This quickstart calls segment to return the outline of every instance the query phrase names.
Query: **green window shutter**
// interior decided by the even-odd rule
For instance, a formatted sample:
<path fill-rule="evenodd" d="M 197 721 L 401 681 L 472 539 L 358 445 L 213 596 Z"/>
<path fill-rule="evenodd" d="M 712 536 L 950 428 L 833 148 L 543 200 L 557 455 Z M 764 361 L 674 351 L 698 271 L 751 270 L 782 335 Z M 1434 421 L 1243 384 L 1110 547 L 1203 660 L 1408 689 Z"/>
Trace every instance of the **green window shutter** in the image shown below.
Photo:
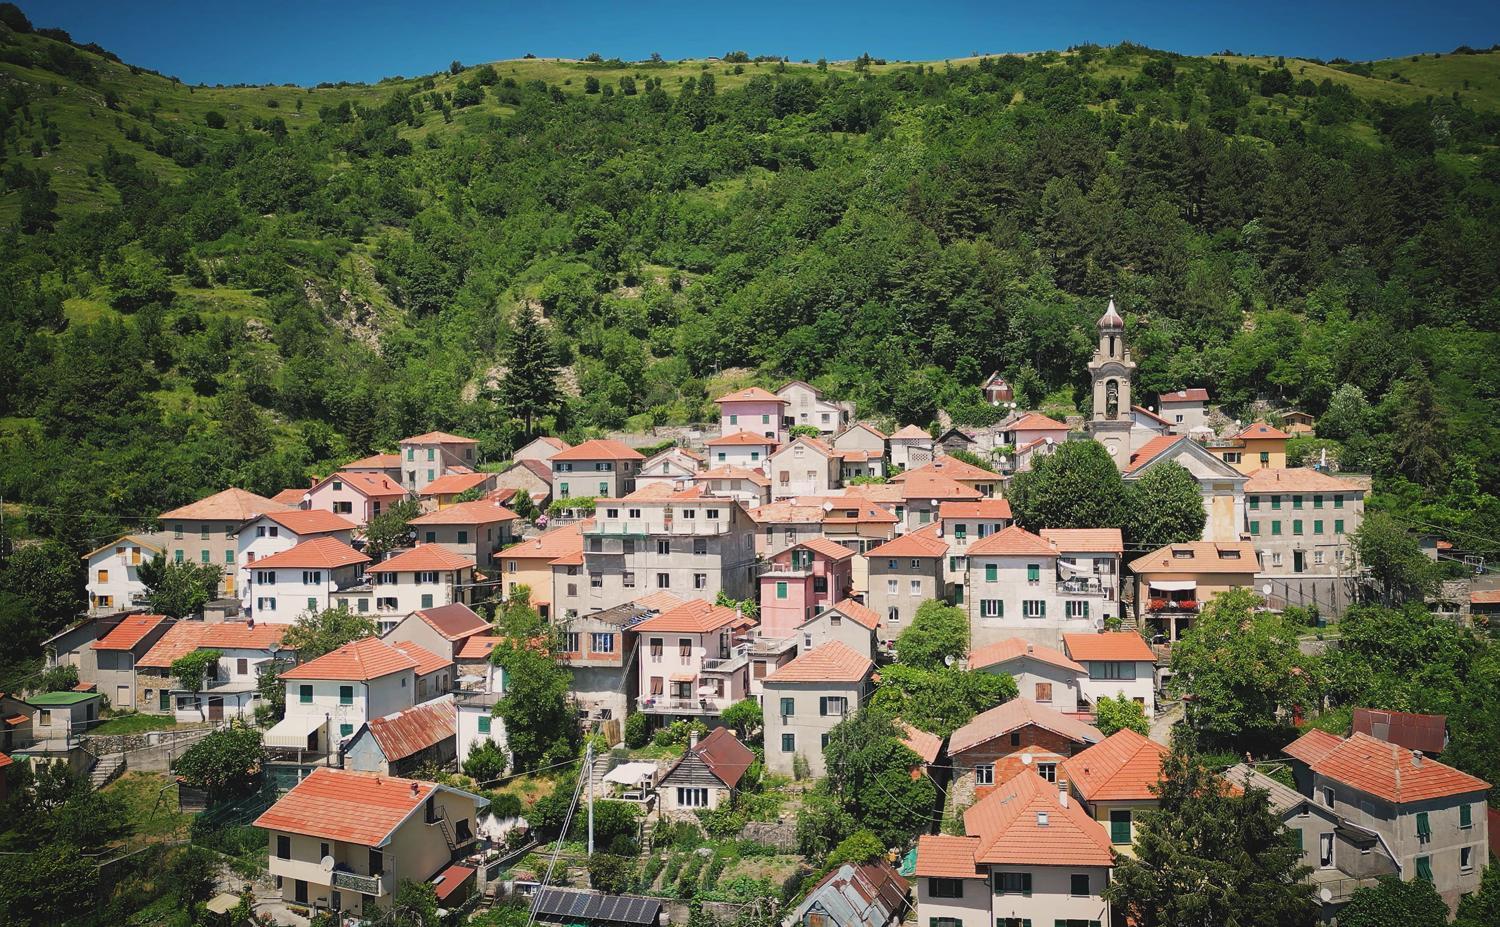
<path fill-rule="evenodd" d="M 794 716 L 794 710 L 795 702 L 794 698 L 784 697 L 780 699 L 781 709 L 781 714 L 785 717 L 790 717 Z"/>
<path fill-rule="evenodd" d="M 299 702 L 302 704 L 310 704 L 313 700 L 313 686 L 309 684 L 300 685 L 299 692 Z"/>
<path fill-rule="evenodd" d="M 1255 536 L 1260 534 L 1260 521 L 1250 521 L 1250 533 Z"/>
<path fill-rule="evenodd" d="M 1313 507 L 1317 509 L 1323 508 L 1323 496 L 1320 494 L 1314 494 L 1313 499 Z"/>
<path fill-rule="evenodd" d="M 159 692 L 159 710 L 165 712 L 171 709 L 170 691 L 163 689 Z"/>
<path fill-rule="evenodd" d="M 353 705 L 353 686 L 340 686 L 339 697 L 341 705 Z"/>
<path fill-rule="evenodd" d="M 1419 812 L 1416 816 L 1416 829 L 1418 836 L 1425 839 L 1431 837 L 1431 832 L 1429 814 L 1426 812 Z"/>
<path fill-rule="evenodd" d="M 1259 497 L 1253 495 L 1248 498 L 1248 507 L 1252 510 L 1259 509 Z"/>
<path fill-rule="evenodd" d="M 1110 816 L 1111 843 L 1116 844 L 1131 844 L 1131 813 L 1127 811 L 1111 811 Z"/>
<path fill-rule="evenodd" d="M 347 737 L 353 733 L 353 725 L 348 723 L 340 724 L 340 737 Z"/>
<path fill-rule="evenodd" d="M 1334 508 L 1343 508 L 1344 499 L 1341 494 L 1335 494 L 1333 497 Z"/>
<path fill-rule="evenodd" d="M 1433 876 L 1430 856 L 1422 856 L 1416 858 L 1416 869 L 1417 877 L 1432 882 Z"/>
<path fill-rule="evenodd" d="M 1274 536 L 1279 536 L 1283 532 L 1281 531 L 1282 523 L 1278 520 L 1273 520 L 1271 523 L 1271 534 Z"/>
<path fill-rule="evenodd" d="M 1030 897 L 1032 894 L 1032 873 L 1022 873 L 1021 879 L 1022 885 L 1022 892 L 1023 896 Z"/>
<path fill-rule="evenodd" d="M 478 732 L 484 734 L 489 734 L 491 731 L 491 717 L 482 715 L 478 719 Z"/>
<path fill-rule="evenodd" d="M 827 697 L 819 697 L 819 715 L 827 717 Z"/>
<path fill-rule="evenodd" d="M 1303 535 L 1303 521 L 1300 519 L 1294 519 L 1292 523 L 1292 530 L 1294 535 Z"/>
<path fill-rule="evenodd" d="M 1027 569 L 1027 578 L 1028 582 L 1038 582 L 1040 577 L 1038 564 L 1028 564 Z"/>
<path fill-rule="evenodd" d="M 1336 519 L 1334 523 L 1334 532 L 1336 535 L 1340 535 L 1344 534 L 1344 519 Z"/>
<path fill-rule="evenodd" d="M 420 601 L 422 609 L 433 607 L 433 594 L 423 594 Z"/>
<path fill-rule="evenodd" d="M 1316 535 L 1322 534 L 1324 529 L 1324 522 L 1320 519 L 1315 519 L 1313 523 L 1313 533 Z"/>
<path fill-rule="evenodd" d="M 1472 826 L 1472 807 L 1468 804 L 1460 805 L 1460 828 L 1468 828 Z"/>
<path fill-rule="evenodd" d="M 776 599 L 786 599 L 788 596 L 788 584 L 785 582 L 776 582 Z"/>
<path fill-rule="evenodd" d="M 985 578 L 987 582 L 993 582 L 997 581 L 997 575 L 998 567 L 994 564 L 987 564 L 985 567 Z"/>
<path fill-rule="evenodd" d="M 1294 495 L 1292 498 L 1294 509 L 1301 509 L 1303 506 L 1303 497 L 1300 495 Z"/>
<path fill-rule="evenodd" d="M 462 544 L 468 542 L 468 531 L 458 531 L 458 543 Z"/>

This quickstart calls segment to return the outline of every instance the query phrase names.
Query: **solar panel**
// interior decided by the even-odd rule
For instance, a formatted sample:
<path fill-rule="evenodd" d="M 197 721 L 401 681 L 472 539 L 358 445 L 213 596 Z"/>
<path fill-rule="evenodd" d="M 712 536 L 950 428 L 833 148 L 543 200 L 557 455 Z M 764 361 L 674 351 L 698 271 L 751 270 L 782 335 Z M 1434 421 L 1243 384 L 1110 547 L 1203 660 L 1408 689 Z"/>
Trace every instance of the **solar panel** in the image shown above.
<path fill-rule="evenodd" d="M 539 890 L 537 913 L 550 920 L 603 922 L 621 924 L 656 924 L 662 904 L 657 900 L 639 896 L 621 895 L 607 895 L 594 892 L 548 888 Z"/>

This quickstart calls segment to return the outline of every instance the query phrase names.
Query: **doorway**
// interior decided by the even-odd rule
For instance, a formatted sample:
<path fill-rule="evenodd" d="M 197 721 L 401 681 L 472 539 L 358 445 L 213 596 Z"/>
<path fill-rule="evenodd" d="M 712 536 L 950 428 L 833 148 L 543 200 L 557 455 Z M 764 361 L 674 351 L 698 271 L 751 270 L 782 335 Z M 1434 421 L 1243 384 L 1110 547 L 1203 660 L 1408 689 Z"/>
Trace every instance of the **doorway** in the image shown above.
<path fill-rule="evenodd" d="M 222 720 L 224 716 L 223 701 L 222 697 L 212 696 L 208 700 L 208 710 L 207 715 L 209 720 L 214 721 Z"/>

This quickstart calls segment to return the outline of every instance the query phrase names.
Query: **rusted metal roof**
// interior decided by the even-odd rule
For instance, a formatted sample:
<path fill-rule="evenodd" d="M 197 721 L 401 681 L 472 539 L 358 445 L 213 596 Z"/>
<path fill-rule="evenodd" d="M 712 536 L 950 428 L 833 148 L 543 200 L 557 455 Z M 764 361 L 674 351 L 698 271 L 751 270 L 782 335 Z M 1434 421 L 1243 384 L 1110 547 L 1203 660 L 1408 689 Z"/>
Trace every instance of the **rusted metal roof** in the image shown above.
<path fill-rule="evenodd" d="M 457 711 L 451 695 L 443 697 L 367 722 L 367 726 L 387 761 L 404 759 L 456 735 Z"/>
<path fill-rule="evenodd" d="M 1364 708 L 1355 708 L 1353 714 L 1353 732 L 1366 734 L 1375 738 L 1413 750 L 1419 750 L 1428 755 L 1437 755 L 1446 748 L 1446 715 L 1422 714 Z"/>

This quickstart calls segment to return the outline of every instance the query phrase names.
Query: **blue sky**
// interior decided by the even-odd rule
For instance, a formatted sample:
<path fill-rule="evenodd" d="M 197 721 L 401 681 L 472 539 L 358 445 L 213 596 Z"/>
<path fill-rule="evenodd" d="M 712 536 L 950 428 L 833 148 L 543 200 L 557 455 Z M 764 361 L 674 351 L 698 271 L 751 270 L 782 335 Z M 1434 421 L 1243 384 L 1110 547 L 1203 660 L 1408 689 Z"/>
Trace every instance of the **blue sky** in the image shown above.
<path fill-rule="evenodd" d="M 643 59 L 654 51 L 671 58 L 717 55 L 735 49 L 800 58 L 853 58 L 865 50 L 880 58 L 930 60 L 952 56 L 1059 48 L 1090 41 L 1107 44 L 1128 40 L 1194 55 L 1230 48 L 1240 52 L 1365 59 L 1500 43 L 1500 2 L 1393 2 L 1389 0 L 1252 0 L 1167 3 L 1154 0 L 1066 0 L 973 2 L 764 0 L 749 1 L 565 0 L 426 2 L 283 0 L 138 0 L 19 0 L 37 26 L 60 26 L 81 42 L 95 41 L 131 62 L 197 83 L 309 83 L 431 73 L 458 59 L 469 64 L 533 54 L 543 57 L 581 57 L 592 51 L 628 59 Z"/>

